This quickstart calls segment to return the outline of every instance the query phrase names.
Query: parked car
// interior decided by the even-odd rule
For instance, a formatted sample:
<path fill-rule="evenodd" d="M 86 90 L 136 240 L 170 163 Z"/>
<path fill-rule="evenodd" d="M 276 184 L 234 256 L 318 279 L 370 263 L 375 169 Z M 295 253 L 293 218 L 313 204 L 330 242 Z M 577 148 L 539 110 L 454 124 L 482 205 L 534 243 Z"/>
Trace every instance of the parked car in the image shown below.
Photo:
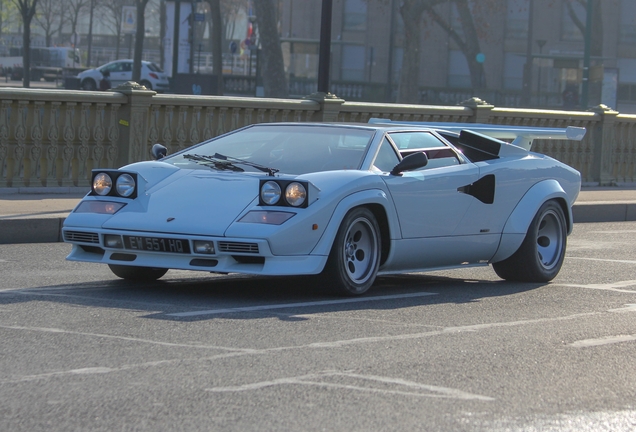
<path fill-rule="evenodd" d="M 582 139 L 585 128 L 531 130 L 471 125 L 447 129 L 410 124 L 378 124 L 272 123 L 250 125 L 170 155 L 159 143 L 152 147 L 156 160 L 134 163 L 118 169 L 95 169 L 92 173 L 92 189 L 63 223 L 63 240 L 73 245 L 68 260 L 108 264 L 114 275 L 130 280 L 155 280 L 171 269 L 266 275 L 319 275 L 324 284 L 346 295 L 359 295 L 369 290 L 377 275 L 491 265 L 499 276 L 509 280 L 543 282 L 553 279 L 561 268 L 566 248 L 566 237 L 573 229 L 572 208 L 580 189 L 580 175 L 576 170 L 547 156 L 529 151 L 533 138 Z M 483 134 L 490 132 L 499 136 L 519 136 L 514 145 Z"/>
<path fill-rule="evenodd" d="M 86 70 L 78 74 L 80 82 L 80 87 L 85 90 L 94 90 L 99 89 L 101 80 L 103 76 L 103 72 L 108 71 L 110 74 L 111 86 L 115 87 L 128 81 L 132 80 L 133 59 L 116 60 L 96 68 Z M 150 90 L 161 92 L 165 91 L 169 89 L 169 82 L 168 77 L 159 66 L 154 63 L 146 61 L 142 61 L 141 76 L 139 84 L 143 85 Z"/>

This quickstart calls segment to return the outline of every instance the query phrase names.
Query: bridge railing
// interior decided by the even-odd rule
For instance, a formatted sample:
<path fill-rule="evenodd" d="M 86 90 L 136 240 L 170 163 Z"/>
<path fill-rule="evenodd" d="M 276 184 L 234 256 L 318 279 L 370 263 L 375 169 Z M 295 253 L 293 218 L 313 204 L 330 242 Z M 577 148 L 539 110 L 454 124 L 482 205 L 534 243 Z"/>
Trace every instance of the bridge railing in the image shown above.
<path fill-rule="evenodd" d="M 415 121 L 480 123 L 550 127 L 581 126 L 589 130 L 583 142 L 536 140 L 533 150 L 549 155 L 581 171 L 584 183 L 605 185 L 636 182 L 636 116 L 623 115 L 601 105 L 589 111 L 553 111 L 495 107 L 474 97 L 457 106 L 432 106 L 349 102 L 329 94 L 313 94 L 302 99 L 270 99 L 262 98 L 157 94 L 134 83 L 128 83 L 108 92 L 99 92 L 6 88 L 0 89 L 0 189 L 24 188 L 50 190 L 62 187 L 88 187 L 91 169 L 99 167 L 114 168 L 133 162 L 150 159 L 150 147 L 159 141 L 174 152 L 207 139 L 249 124 L 275 121 L 366 122 L 373 117 Z"/>

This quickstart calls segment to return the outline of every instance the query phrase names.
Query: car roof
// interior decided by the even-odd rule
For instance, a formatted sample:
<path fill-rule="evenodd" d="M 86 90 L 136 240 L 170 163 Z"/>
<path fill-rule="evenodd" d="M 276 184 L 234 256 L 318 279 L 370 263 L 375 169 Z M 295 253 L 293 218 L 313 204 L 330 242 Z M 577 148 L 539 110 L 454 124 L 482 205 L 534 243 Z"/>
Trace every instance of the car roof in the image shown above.
<path fill-rule="evenodd" d="M 393 124 L 371 123 L 341 122 L 274 122 L 272 123 L 261 123 L 250 125 L 251 126 L 280 126 L 284 125 L 291 126 L 302 126 L 313 127 L 317 126 L 324 127 L 343 127 L 387 132 L 402 131 L 431 131 L 444 130 L 440 128 L 438 128 L 414 125 L 397 125 Z"/>

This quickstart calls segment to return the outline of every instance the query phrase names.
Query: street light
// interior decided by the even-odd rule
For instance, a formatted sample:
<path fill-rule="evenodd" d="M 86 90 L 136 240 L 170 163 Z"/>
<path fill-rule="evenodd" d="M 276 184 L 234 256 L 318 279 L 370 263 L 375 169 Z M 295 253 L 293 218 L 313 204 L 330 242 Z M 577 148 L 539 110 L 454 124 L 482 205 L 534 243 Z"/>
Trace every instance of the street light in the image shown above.
<path fill-rule="evenodd" d="M 542 50 L 543 46 L 548 42 L 545 40 L 536 40 L 536 42 L 539 48 L 539 53 L 540 59 L 539 58 L 538 80 L 538 85 L 537 92 L 538 104 L 540 107 L 541 103 L 541 81 L 542 71 L 541 64 L 542 60 L 541 58 Z"/>

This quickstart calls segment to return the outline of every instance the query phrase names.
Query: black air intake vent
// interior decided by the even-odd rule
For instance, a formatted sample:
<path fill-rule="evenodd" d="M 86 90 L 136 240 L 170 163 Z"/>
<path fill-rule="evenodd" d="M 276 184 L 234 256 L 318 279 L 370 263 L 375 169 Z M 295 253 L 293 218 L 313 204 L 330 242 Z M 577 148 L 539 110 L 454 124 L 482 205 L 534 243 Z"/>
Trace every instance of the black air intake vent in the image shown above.
<path fill-rule="evenodd" d="M 99 244 L 99 237 L 97 233 L 93 233 L 72 231 L 64 231 L 64 240 L 68 242 L 77 242 L 86 243 Z"/>

